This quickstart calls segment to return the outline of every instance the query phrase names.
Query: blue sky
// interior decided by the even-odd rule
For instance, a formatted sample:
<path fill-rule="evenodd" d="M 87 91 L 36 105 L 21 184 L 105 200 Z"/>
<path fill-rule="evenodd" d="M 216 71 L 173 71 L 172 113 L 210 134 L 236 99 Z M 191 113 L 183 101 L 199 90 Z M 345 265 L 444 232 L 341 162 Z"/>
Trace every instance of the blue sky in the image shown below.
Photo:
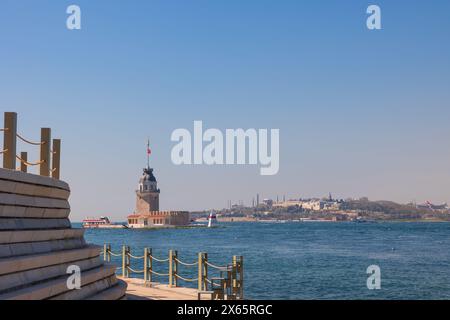
<path fill-rule="evenodd" d="M 19 112 L 19 131 L 28 137 L 38 138 L 40 127 L 51 126 L 54 135 L 63 138 L 62 177 L 72 186 L 72 219 L 105 214 L 119 221 L 133 210 L 135 188 L 145 162 L 145 139 L 150 136 L 153 153 L 151 161 L 161 189 L 161 207 L 165 209 L 204 209 L 226 206 L 228 200 L 242 200 L 248 204 L 258 191 L 262 197 L 300 197 L 322 196 L 330 192 L 339 197 L 367 196 L 372 199 L 388 199 L 402 202 L 431 200 L 437 202 L 450 201 L 449 87 L 450 81 L 450 3 L 446 1 L 301 1 L 237 0 L 133 1 L 20 1 L 3 0 L 0 5 L 0 110 Z M 192 128 L 194 120 L 202 120 L 206 128 L 280 128 L 280 174 L 262 178 L 258 166 L 174 166 L 170 161 L 171 133 L 176 128 Z M 382 31 L 369 31 L 366 27 L 366 9 L 369 4 L 378 4 L 382 11 Z M 66 7 L 71 4 L 80 5 L 82 12 L 82 31 L 66 30 Z M 26 150 L 38 157 L 38 152 L 21 145 L 19 150 Z"/>

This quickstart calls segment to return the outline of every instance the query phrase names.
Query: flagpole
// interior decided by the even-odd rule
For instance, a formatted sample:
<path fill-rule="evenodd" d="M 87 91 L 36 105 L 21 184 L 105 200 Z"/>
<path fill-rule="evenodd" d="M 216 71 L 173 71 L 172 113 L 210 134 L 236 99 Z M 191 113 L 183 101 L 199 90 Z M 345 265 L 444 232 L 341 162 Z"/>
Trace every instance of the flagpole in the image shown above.
<path fill-rule="evenodd" d="M 148 138 L 147 144 L 147 148 L 146 152 L 147 156 L 147 166 L 148 170 L 150 168 L 149 163 L 149 158 L 150 156 L 148 151 L 149 149 L 149 140 Z"/>

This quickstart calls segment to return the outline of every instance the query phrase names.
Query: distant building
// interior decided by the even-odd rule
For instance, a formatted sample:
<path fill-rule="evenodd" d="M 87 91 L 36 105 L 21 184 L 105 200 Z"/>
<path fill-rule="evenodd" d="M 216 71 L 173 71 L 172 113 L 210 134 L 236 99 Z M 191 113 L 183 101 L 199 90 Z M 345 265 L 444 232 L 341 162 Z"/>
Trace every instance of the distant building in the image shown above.
<path fill-rule="evenodd" d="M 137 191 L 136 189 L 136 205 L 135 212 L 127 217 L 129 228 L 147 228 L 154 227 L 177 226 L 185 226 L 189 224 L 189 213 L 185 211 L 159 211 L 159 201 L 160 189 L 157 188 L 157 181 L 153 173 L 153 169 L 149 167 L 143 169 L 143 174 L 139 181 L 139 186 Z"/>
<path fill-rule="evenodd" d="M 335 200 L 331 199 L 331 194 L 328 199 L 324 200 L 316 199 L 297 199 L 280 202 L 273 203 L 273 207 L 285 208 L 292 207 L 299 207 L 306 210 L 315 211 L 326 211 L 339 210 L 342 204 Z"/>

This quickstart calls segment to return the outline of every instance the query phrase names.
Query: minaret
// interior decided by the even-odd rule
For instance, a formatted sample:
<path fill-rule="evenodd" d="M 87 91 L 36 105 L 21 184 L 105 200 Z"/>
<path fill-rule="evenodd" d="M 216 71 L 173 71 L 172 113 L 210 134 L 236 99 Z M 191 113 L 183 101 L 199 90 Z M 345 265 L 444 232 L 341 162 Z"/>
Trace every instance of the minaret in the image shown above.
<path fill-rule="evenodd" d="M 149 159 L 151 152 L 148 141 L 147 146 L 147 168 L 144 167 L 142 177 L 140 178 L 138 190 L 136 190 L 136 207 L 135 214 L 144 214 L 153 211 L 159 211 L 159 199 L 160 189 L 157 188 L 157 180 L 153 174 L 153 170 L 154 169 L 150 168 Z"/>

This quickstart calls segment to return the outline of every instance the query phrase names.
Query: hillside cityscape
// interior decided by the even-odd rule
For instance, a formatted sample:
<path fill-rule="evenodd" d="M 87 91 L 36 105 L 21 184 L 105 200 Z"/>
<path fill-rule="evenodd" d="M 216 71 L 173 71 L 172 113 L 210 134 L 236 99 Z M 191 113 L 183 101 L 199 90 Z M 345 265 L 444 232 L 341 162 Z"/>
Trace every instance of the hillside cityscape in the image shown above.
<path fill-rule="evenodd" d="M 331 193 L 326 197 L 302 199 L 304 198 L 292 199 L 264 199 L 259 202 L 259 194 L 252 202 L 252 206 L 247 206 L 241 201 L 234 204 L 229 200 L 227 208 L 210 210 L 216 213 L 219 220 L 232 222 L 233 221 L 267 221 L 288 220 L 311 221 L 354 221 L 358 222 L 371 221 L 450 221 L 450 210 L 446 203 L 438 205 L 432 203 L 428 201 L 421 204 L 413 203 L 402 204 L 391 201 L 383 200 L 373 201 L 366 197 L 355 199 L 351 198 L 343 199 L 334 199 Z M 209 209 L 204 211 L 191 212 L 192 219 L 204 219 L 210 213 Z"/>

